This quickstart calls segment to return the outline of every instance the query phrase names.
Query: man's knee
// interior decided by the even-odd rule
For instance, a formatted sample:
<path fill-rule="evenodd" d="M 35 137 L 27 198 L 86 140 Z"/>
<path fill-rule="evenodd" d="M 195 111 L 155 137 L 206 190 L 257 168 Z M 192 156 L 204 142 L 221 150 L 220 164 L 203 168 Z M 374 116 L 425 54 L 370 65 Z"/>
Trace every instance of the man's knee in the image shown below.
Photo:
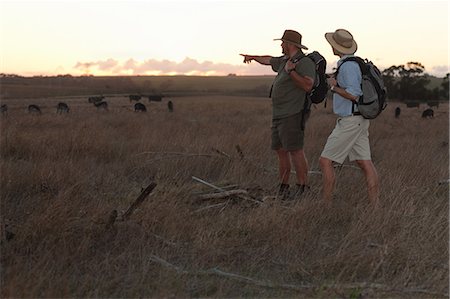
<path fill-rule="evenodd" d="M 321 168 L 322 169 L 332 167 L 332 160 L 329 159 L 321 156 L 319 159 L 319 164 Z"/>
<path fill-rule="evenodd" d="M 299 149 L 297 150 L 292 150 L 288 151 L 291 156 L 304 156 L 304 151 L 303 149 Z"/>
<path fill-rule="evenodd" d="M 356 162 L 360 168 L 364 171 L 370 171 L 374 168 L 373 164 L 371 160 L 356 160 Z"/>
<path fill-rule="evenodd" d="M 288 155 L 288 151 L 285 150 L 281 148 L 276 150 L 275 150 L 278 155 L 278 156 L 283 157 Z"/>

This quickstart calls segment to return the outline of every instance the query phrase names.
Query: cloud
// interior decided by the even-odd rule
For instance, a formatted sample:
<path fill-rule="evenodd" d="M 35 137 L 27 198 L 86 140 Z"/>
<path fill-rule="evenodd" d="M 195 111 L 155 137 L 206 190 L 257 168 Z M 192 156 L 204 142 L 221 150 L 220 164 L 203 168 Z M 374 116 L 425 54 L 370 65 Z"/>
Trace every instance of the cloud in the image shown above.
<path fill-rule="evenodd" d="M 436 66 L 432 67 L 430 73 L 435 76 L 440 77 L 445 77 L 446 74 L 450 72 L 449 67 L 450 66 L 444 65 L 438 65 L 440 66 Z"/>
<path fill-rule="evenodd" d="M 99 69 L 102 70 L 110 70 L 114 68 L 114 67 L 118 65 L 118 61 L 115 60 L 110 58 L 111 59 L 109 59 L 105 61 L 99 61 L 97 64 Z"/>
<path fill-rule="evenodd" d="M 86 73 L 100 73 L 103 75 L 111 74 L 109 75 L 226 75 L 232 73 L 239 75 L 272 75 L 274 74 L 270 66 L 262 66 L 255 62 L 250 64 L 235 65 L 224 63 L 217 63 L 210 61 L 205 61 L 201 62 L 195 59 L 186 57 L 183 61 L 179 62 L 168 60 L 162 60 L 150 59 L 140 62 L 131 58 L 123 62 L 120 62 L 111 58 L 104 60 L 93 62 L 77 62 L 74 68 Z"/>

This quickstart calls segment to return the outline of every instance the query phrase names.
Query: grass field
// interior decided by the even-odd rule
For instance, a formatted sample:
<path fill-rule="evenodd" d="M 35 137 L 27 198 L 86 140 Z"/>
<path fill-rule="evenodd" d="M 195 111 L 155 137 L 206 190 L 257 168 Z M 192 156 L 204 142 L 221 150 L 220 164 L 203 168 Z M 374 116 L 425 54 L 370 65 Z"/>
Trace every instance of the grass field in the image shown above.
<path fill-rule="evenodd" d="M 217 77 L 213 76 L 209 77 L 187 76 L 130 76 L 128 77 L 16 77 L 8 77 L 0 78 L 0 96 L 2 99 L 19 98 L 68 97 L 86 95 L 84 96 L 101 94 L 106 95 L 129 94 L 143 94 L 162 93 L 169 96 L 181 96 L 215 94 L 254 96 L 268 97 L 271 86 L 274 76 L 237 76 Z"/>
<path fill-rule="evenodd" d="M 395 102 L 378 118 L 371 122 L 370 135 L 373 160 L 381 179 L 381 207 L 374 211 L 367 201 L 363 175 L 348 162 L 337 173 L 336 201 L 332 207 L 326 208 L 320 198 L 321 175 L 315 172 L 310 175 L 311 190 L 301 201 L 286 203 L 266 197 L 274 194 L 278 181 L 276 157 L 270 149 L 271 104 L 267 98 L 205 96 L 173 98 L 175 112 L 168 113 L 165 102 L 147 104 L 148 113 L 134 113 L 126 97 L 111 98 L 109 112 L 96 111 L 86 98 L 68 97 L 65 101 L 72 107 L 69 115 L 57 115 L 55 106 L 59 99 L 2 99 L 10 108 L 7 116 L 1 116 L 0 154 L 1 222 L 1 297 L 277 297 L 356 298 L 366 297 L 437 298 L 448 296 L 448 209 L 448 183 L 438 184 L 449 179 L 448 105 L 441 105 L 432 119 L 421 119 L 422 109 L 402 107 L 400 119 L 394 119 Z M 321 106 L 313 110 L 307 126 L 305 151 L 312 171 L 318 171 L 318 157 L 336 121 L 331 109 Z M 219 186 L 234 185 L 247 191 L 254 201 L 238 197 L 228 199 L 200 200 L 198 193 L 213 192 L 211 188 L 193 180 L 192 175 Z M 106 225 L 113 209 L 121 215 L 151 181 L 158 185 L 127 221 Z M 38 117 L 25 112 L 27 104 L 40 104 L 44 113 Z M 236 144 L 243 150 L 243 159 L 236 153 Z"/>
<path fill-rule="evenodd" d="M 188 96 L 209 95 L 213 94 L 220 95 L 268 97 L 270 89 L 274 76 L 210 76 L 206 77 L 192 76 L 156 76 L 78 77 L 0 77 L 0 99 L 7 99 L 27 98 L 62 97 L 85 96 L 92 95 L 143 94 L 162 93 L 168 96 Z M 429 77 L 430 81 L 427 87 L 431 90 L 436 87 L 441 88 L 442 78 Z"/>

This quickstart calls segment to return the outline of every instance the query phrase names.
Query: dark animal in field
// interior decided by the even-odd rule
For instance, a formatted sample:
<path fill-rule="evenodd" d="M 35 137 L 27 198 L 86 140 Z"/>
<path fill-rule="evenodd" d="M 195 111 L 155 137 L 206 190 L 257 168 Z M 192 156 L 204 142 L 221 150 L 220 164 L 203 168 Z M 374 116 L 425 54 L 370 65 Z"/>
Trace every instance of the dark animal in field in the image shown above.
<path fill-rule="evenodd" d="M 433 118 L 434 116 L 434 111 L 431 109 L 428 109 L 424 110 L 422 114 L 422 118 Z"/>
<path fill-rule="evenodd" d="M 32 104 L 28 106 L 28 112 L 32 114 L 41 114 L 41 110 L 39 106 L 37 105 Z"/>
<path fill-rule="evenodd" d="M 142 97 L 139 95 L 129 95 L 129 99 L 131 103 L 133 101 L 137 101 L 141 100 Z"/>
<path fill-rule="evenodd" d="M 147 110 L 146 111 L 146 106 L 144 104 L 140 103 L 136 103 L 134 106 L 135 112 L 146 112 Z"/>
<path fill-rule="evenodd" d="M 7 115 L 8 107 L 6 104 L 2 104 L 0 108 L 0 111 L 2 115 Z"/>
<path fill-rule="evenodd" d="M 67 104 L 63 102 L 59 102 L 57 106 L 57 113 L 61 114 L 64 113 L 69 113 L 70 109 L 68 105 Z"/>
<path fill-rule="evenodd" d="M 395 112 L 395 118 L 398 118 L 400 115 L 401 111 L 400 107 L 396 107 Z"/>
<path fill-rule="evenodd" d="M 107 111 L 108 109 L 108 103 L 105 101 L 101 101 L 99 102 L 95 102 L 93 103 L 96 108 L 97 106 L 97 110 L 103 109 L 103 110 Z"/>
<path fill-rule="evenodd" d="M 172 101 L 168 101 L 168 108 L 169 112 L 173 112 L 174 109 Z"/>
<path fill-rule="evenodd" d="M 89 103 L 94 103 L 104 101 L 102 100 L 106 97 L 102 96 L 91 96 L 93 97 L 89 97 L 88 100 Z"/>
<path fill-rule="evenodd" d="M 162 101 L 162 97 L 164 96 L 160 95 L 149 95 L 148 98 L 149 101 L 160 102 Z"/>

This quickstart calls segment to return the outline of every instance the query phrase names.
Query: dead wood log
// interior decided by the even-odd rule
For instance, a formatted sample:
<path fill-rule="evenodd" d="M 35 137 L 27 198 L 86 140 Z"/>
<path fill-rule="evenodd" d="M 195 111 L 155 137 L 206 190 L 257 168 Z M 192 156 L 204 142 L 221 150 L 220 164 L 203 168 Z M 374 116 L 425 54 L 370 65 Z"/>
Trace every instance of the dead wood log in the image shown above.
<path fill-rule="evenodd" d="M 192 176 L 192 179 L 196 181 L 206 185 L 221 192 L 227 192 L 227 191 L 221 188 L 194 176 Z M 261 201 L 256 200 L 242 194 L 237 194 L 236 197 L 241 199 L 250 201 L 256 203 L 261 204 Z"/>
<path fill-rule="evenodd" d="M 145 199 L 153 190 L 157 185 L 156 183 L 152 182 L 145 188 L 137 198 L 130 206 L 127 210 L 122 216 L 122 220 L 124 221 L 128 220 L 131 215 L 134 211 Z"/>
<path fill-rule="evenodd" d="M 199 199 L 207 200 L 208 199 L 216 199 L 225 198 L 234 195 L 240 195 L 247 194 L 249 193 L 245 190 L 239 189 L 235 190 L 232 190 L 215 193 L 204 194 L 199 196 Z"/>

